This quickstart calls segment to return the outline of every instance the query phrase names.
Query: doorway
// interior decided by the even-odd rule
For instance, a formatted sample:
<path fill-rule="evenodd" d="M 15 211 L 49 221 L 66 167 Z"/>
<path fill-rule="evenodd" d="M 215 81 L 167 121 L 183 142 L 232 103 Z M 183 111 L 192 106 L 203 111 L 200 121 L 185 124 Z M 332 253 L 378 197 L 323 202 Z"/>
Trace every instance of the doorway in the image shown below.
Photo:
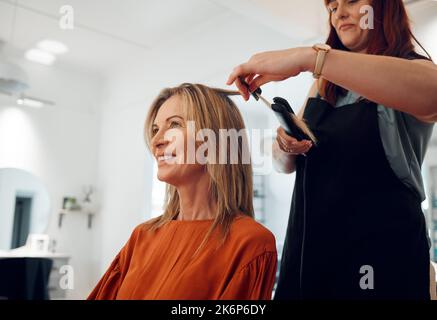
<path fill-rule="evenodd" d="M 15 203 L 14 218 L 12 238 L 11 245 L 11 250 L 25 245 L 29 233 L 30 227 L 30 220 L 32 204 L 32 197 L 26 197 L 16 196 Z"/>

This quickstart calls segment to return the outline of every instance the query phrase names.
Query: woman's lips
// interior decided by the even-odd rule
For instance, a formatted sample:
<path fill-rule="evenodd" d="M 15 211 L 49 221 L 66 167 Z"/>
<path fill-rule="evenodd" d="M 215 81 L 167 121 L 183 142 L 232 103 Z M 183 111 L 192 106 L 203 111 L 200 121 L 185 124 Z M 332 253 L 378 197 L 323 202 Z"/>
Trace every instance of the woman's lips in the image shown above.
<path fill-rule="evenodd" d="M 158 161 L 164 161 L 169 160 L 175 158 L 175 156 L 171 155 L 164 155 L 166 156 L 162 156 L 158 157 Z"/>
<path fill-rule="evenodd" d="M 340 31 L 342 31 L 346 30 L 355 26 L 356 25 L 350 24 L 344 24 L 346 25 L 342 25 L 340 28 Z"/>
<path fill-rule="evenodd" d="M 174 155 L 164 155 L 157 157 L 157 159 L 158 165 L 165 164 L 172 164 L 176 163 L 176 161 L 177 157 Z"/>

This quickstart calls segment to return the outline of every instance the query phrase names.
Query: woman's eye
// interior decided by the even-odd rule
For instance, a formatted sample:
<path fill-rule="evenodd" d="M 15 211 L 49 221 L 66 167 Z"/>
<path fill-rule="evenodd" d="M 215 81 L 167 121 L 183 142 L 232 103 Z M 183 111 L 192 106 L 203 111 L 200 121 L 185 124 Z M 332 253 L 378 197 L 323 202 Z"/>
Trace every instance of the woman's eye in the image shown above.
<path fill-rule="evenodd" d="M 170 123 L 170 128 L 172 128 L 181 127 L 180 123 L 174 121 Z"/>
<path fill-rule="evenodd" d="M 152 136 L 156 135 L 156 134 L 158 131 L 158 129 L 154 128 L 156 129 L 152 129 Z"/>
<path fill-rule="evenodd" d="M 331 13 L 335 13 L 337 11 L 337 7 L 331 6 L 333 7 L 329 7 L 328 9 Z M 347 4 L 348 3 L 349 4 L 353 4 L 359 2 L 359 0 L 348 0 Z"/>

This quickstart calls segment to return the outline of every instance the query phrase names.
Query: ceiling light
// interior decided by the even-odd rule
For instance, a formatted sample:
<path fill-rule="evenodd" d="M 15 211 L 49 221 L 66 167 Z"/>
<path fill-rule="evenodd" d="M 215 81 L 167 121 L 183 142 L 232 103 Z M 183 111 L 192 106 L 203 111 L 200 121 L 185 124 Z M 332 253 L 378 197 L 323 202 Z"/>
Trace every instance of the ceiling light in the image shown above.
<path fill-rule="evenodd" d="M 38 43 L 38 48 L 47 52 L 54 54 L 63 54 L 69 51 L 68 47 L 64 44 L 58 41 L 52 40 L 43 40 Z"/>
<path fill-rule="evenodd" d="M 42 101 L 34 100 L 36 99 L 24 98 L 20 98 L 16 100 L 18 105 L 22 105 L 34 108 L 40 108 L 44 106 L 44 104 Z"/>
<path fill-rule="evenodd" d="M 38 49 L 31 49 L 26 52 L 25 56 L 28 60 L 42 64 L 47 65 L 51 65 L 56 59 L 56 57 L 51 53 Z"/>

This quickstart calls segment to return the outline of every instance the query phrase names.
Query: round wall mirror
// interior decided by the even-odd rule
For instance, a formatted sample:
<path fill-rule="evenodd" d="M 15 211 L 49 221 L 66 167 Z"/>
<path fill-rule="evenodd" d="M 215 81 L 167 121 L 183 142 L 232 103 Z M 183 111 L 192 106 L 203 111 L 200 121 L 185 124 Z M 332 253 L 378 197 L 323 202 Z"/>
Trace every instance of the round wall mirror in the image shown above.
<path fill-rule="evenodd" d="M 14 249 L 25 245 L 29 234 L 40 234 L 46 232 L 49 220 L 50 212 L 50 201 L 48 191 L 40 180 L 29 172 L 20 169 L 12 168 L 0 168 L 0 250 L 5 250 Z"/>

